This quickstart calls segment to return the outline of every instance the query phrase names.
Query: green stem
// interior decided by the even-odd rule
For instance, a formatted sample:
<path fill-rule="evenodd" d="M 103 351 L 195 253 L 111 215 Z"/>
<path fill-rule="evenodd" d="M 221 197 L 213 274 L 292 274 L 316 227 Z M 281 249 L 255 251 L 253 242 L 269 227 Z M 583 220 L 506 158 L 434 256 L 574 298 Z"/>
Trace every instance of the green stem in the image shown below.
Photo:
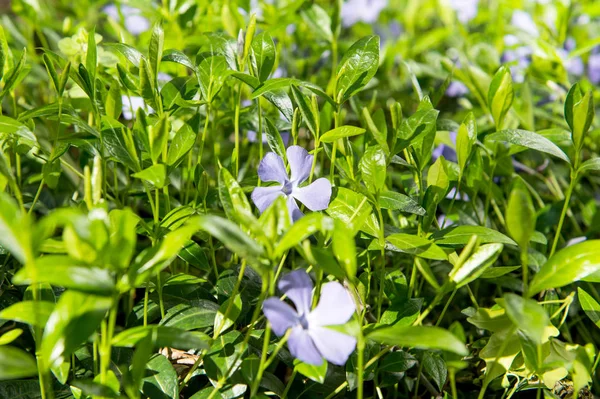
<path fill-rule="evenodd" d="M 557 228 L 556 234 L 554 238 L 549 257 L 551 257 L 555 253 L 560 236 L 562 228 L 568 209 L 570 201 L 577 179 L 577 172 L 572 169 L 571 176 L 571 180 L 565 197 L 565 201 L 562 209 Z"/>
<path fill-rule="evenodd" d="M 237 178 L 239 174 L 239 165 L 240 143 L 240 110 L 241 106 L 240 102 L 241 96 L 241 82 L 239 86 L 238 84 L 235 106 L 234 126 L 235 132 L 235 148 L 234 152 L 235 160 L 235 177 Z"/>
<path fill-rule="evenodd" d="M 357 399 L 363 399 L 364 391 L 363 393 L 364 385 L 364 354 L 365 344 L 363 335 L 361 330 L 358 338 L 357 347 Z"/>

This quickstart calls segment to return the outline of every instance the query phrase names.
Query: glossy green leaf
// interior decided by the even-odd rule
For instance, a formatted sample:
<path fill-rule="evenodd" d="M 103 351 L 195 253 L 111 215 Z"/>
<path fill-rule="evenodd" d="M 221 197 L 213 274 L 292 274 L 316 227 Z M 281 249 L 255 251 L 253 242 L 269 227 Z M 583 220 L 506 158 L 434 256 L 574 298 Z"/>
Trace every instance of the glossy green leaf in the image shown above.
<path fill-rule="evenodd" d="M 600 271 L 600 240 L 589 240 L 563 249 L 554 254 L 540 269 L 534 277 L 530 284 L 529 295 L 534 295 L 546 289 L 562 287 L 585 278 Z"/>
<path fill-rule="evenodd" d="M 80 293 L 71 289 L 62 294 L 60 298 L 48 320 L 41 345 L 41 354 L 46 360 L 45 364 L 52 366 L 58 363 L 62 357 L 69 356 L 97 330 L 107 311 L 113 304 L 112 298 Z"/>
<path fill-rule="evenodd" d="M 214 326 L 213 330 L 217 336 L 228 329 L 233 325 L 240 315 L 242 311 L 242 302 L 241 295 L 237 293 L 237 295 L 228 299 L 219 306 L 218 311 L 214 319 Z"/>
<path fill-rule="evenodd" d="M 484 141 L 499 141 L 506 142 L 531 149 L 549 154 L 559 158 L 567 162 L 571 162 L 568 157 L 558 146 L 548 139 L 541 135 L 530 131 L 515 129 L 508 129 L 487 135 Z"/>
<path fill-rule="evenodd" d="M 600 329 L 600 305 L 593 297 L 580 287 L 578 289 L 578 299 L 582 309 L 591 321 Z"/>
<path fill-rule="evenodd" d="M 441 328 L 435 327 L 413 326 L 392 326 L 377 328 L 368 334 L 367 338 L 383 344 L 412 348 L 431 349 L 438 349 L 462 355 L 467 355 L 468 351 L 464 344 L 450 332 Z"/>
<path fill-rule="evenodd" d="M 378 36 L 366 36 L 352 45 L 346 52 L 338 65 L 336 72 L 335 99 L 340 104 L 346 101 L 357 92 L 363 89 L 375 74 L 379 65 L 379 51 L 380 41 Z"/>
<path fill-rule="evenodd" d="M 436 232 L 431 236 L 437 245 L 450 246 L 463 246 L 468 243 L 472 236 L 476 235 L 479 239 L 481 243 L 498 243 L 508 245 L 516 245 L 515 241 L 503 234 L 495 230 L 483 226 L 467 225 L 458 226 L 448 228 Z"/>
<path fill-rule="evenodd" d="M 141 389 L 145 396 L 150 397 L 177 399 L 179 398 L 179 393 L 178 376 L 170 361 L 164 356 L 159 354 L 155 354 L 149 360 L 146 368 L 149 372 L 149 376 L 143 378 Z"/>
<path fill-rule="evenodd" d="M 313 381 L 322 384 L 325 380 L 327 372 L 328 364 L 324 359 L 322 364 L 318 366 L 308 364 L 298 360 L 294 360 L 294 370 Z"/>
<path fill-rule="evenodd" d="M 437 260 L 443 260 L 447 259 L 446 253 L 439 247 L 431 241 L 425 238 L 413 235 L 402 233 L 397 233 L 388 236 L 385 238 L 387 242 L 391 244 L 392 247 L 385 247 L 389 249 L 418 256 L 423 258 Z"/>
<path fill-rule="evenodd" d="M 491 267 L 503 250 L 503 244 L 494 243 L 483 245 L 476 249 L 462 265 L 455 266 L 449 274 L 449 280 L 457 284 L 457 288 L 461 287 L 475 280 L 490 267 Z"/>
<path fill-rule="evenodd" d="M 256 62 L 255 66 L 259 80 L 263 82 L 267 80 L 273 69 L 275 63 L 276 53 L 275 45 L 271 36 L 268 32 L 261 32 L 252 39 L 252 49 Z"/>
<path fill-rule="evenodd" d="M 539 305 L 536 301 L 518 296 L 517 294 L 504 294 L 504 303 L 507 315 L 517 328 L 524 332 L 529 338 L 539 345 L 542 343 L 546 327 L 550 324 L 550 320 L 543 307 Z"/>
<path fill-rule="evenodd" d="M 508 200 L 508 204 L 505 217 L 506 221 L 507 229 L 510 235 L 524 251 L 528 247 L 529 242 L 535 231 L 536 219 L 537 219 L 532 199 L 526 186 L 520 179 L 517 179 L 512 189 Z"/>
<path fill-rule="evenodd" d="M 385 187 L 386 179 L 386 173 L 387 165 L 385 152 L 383 150 L 380 146 L 372 146 L 367 149 L 363 155 L 359 163 L 359 168 L 362 174 L 362 178 L 370 192 L 374 193 L 378 193 Z"/>
<path fill-rule="evenodd" d="M 159 189 L 163 188 L 166 184 L 167 177 L 167 173 L 166 168 L 164 164 L 155 164 L 143 170 L 132 175 L 132 177 L 143 180 L 149 183 L 153 186 Z"/>
<path fill-rule="evenodd" d="M 384 209 L 394 210 L 398 210 L 403 212 L 410 213 L 422 216 L 426 213 L 424 209 L 413 199 L 403 194 L 393 191 L 385 191 L 379 194 L 379 206 Z"/>
<path fill-rule="evenodd" d="M 349 125 L 345 125 L 328 131 L 323 134 L 320 138 L 320 141 L 326 143 L 332 143 L 341 138 L 350 137 L 360 135 L 365 133 L 366 131 L 365 129 Z"/>
<path fill-rule="evenodd" d="M 490 85 L 487 98 L 489 107 L 491 111 L 497 130 L 500 130 L 504 122 L 505 117 L 512 104 L 514 97 L 513 87 L 511 73 L 508 67 L 502 66 L 495 74 Z"/>
<path fill-rule="evenodd" d="M 33 261 L 33 253 L 30 223 L 29 218 L 19 210 L 18 206 L 8 194 L 0 192 L 0 245 L 5 248 L 20 262 L 24 264 Z"/>
<path fill-rule="evenodd" d="M 0 346 L 0 380 L 17 379 L 35 376 L 37 373 L 37 368 L 35 358 L 30 354 L 19 348 L 8 346 Z"/>
<path fill-rule="evenodd" d="M 167 156 L 167 165 L 171 166 L 175 165 L 178 161 L 182 160 L 185 155 L 192 149 L 196 141 L 196 134 L 188 124 L 184 124 L 177 132 L 169 146 Z"/>
<path fill-rule="evenodd" d="M 23 302 L 18 302 L 0 311 L 0 319 L 11 320 L 22 323 L 28 324 L 32 326 L 43 328 L 46 324 L 54 308 L 54 303 L 46 301 L 21 301 Z"/>
<path fill-rule="evenodd" d="M 114 336 L 112 340 L 112 345 L 119 347 L 137 347 L 145 338 L 150 337 L 151 342 L 154 349 L 158 349 L 164 347 L 169 347 L 187 351 L 191 349 L 207 349 L 209 346 L 209 338 L 203 333 L 186 331 L 175 327 L 163 326 L 149 325 L 147 326 L 141 326 L 130 328 Z"/>

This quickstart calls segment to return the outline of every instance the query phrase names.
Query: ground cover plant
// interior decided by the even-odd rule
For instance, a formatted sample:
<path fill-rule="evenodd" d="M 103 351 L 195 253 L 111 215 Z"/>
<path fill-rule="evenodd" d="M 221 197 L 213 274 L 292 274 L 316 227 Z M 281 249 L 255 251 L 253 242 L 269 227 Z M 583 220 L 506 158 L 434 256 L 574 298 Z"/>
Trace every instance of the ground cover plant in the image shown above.
<path fill-rule="evenodd" d="M 566 398 L 599 394 L 600 296 L 600 123 L 594 114 L 600 95 L 600 9 L 597 1 L 430 0 L 268 1 L 206 0 L 121 1 L 14 0 L 0 6 L 0 398 L 361 398 Z"/>

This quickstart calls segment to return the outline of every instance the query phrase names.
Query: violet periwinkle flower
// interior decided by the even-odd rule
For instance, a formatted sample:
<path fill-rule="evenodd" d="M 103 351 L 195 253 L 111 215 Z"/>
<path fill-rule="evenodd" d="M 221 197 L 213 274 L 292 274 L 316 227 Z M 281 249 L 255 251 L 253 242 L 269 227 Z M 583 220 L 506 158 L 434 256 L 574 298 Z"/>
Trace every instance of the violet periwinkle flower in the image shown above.
<path fill-rule="evenodd" d="M 128 32 L 136 36 L 146 31 L 150 28 L 150 23 L 148 19 L 141 15 L 141 11 L 139 9 L 125 5 L 121 5 L 120 10 L 124 20 L 124 25 Z M 118 8 L 115 4 L 110 4 L 104 8 L 103 12 L 110 17 L 117 21 L 121 20 Z"/>
<path fill-rule="evenodd" d="M 388 0 L 348 0 L 342 4 L 341 15 L 342 24 L 346 27 L 351 26 L 358 22 L 364 22 L 368 24 L 373 24 L 377 21 L 382 10 L 387 6 Z"/>
<path fill-rule="evenodd" d="M 439 157 L 443 155 L 445 159 L 446 159 L 452 162 L 457 162 L 457 157 L 456 152 L 454 148 L 448 145 L 442 143 L 435 148 L 432 153 L 432 158 L 435 162 Z M 449 136 L 452 143 L 456 146 L 457 132 L 449 132 Z"/>
<path fill-rule="evenodd" d="M 313 294 L 313 282 L 303 269 L 298 269 L 282 277 L 279 282 L 278 287 L 295 304 L 295 309 L 275 296 L 267 299 L 263 302 L 263 311 L 276 335 L 281 337 L 291 328 L 287 344 L 292 355 L 307 364 L 318 365 L 323 364 L 323 358 L 336 365 L 344 365 L 356 346 L 356 338 L 328 328 L 326 326 L 346 324 L 356 310 L 355 304 L 346 289 L 339 282 L 329 282 L 323 285 L 318 305 L 311 310 Z"/>
<path fill-rule="evenodd" d="M 466 85 L 459 81 L 451 81 L 446 90 L 446 96 L 451 97 L 461 97 L 469 93 L 469 90 Z"/>
<path fill-rule="evenodd" d="M 249 142 L 254 143 L 258 142 L 258 134 L 256 131 L 252 130 L 248 130 L 246 135 Z M 291 135 L 290 132 L 280 132 L 281 137 L 284 144 L 286 147 L 288 143 Z M 262 138 L 263 145 L 264 144 L 268 144 L 268 140 L 267 135 L 263 133 Z"/>
<path fill-rule="evenodd" d="M 450 0 L 449 2 L 450 6 L 456 13 L 458 19 L 461 23 L 465 24 L 475 18 L 478 12 L 478 4 L 479 0 Z"/>
<path fill-rule="evenodd" d="M 596 84 L 600 84 L 600 53 L 596 53 L 590 55 L 588 59 L 588 77 L 591 83 Z"/>
<path fill-rule="evenodd" d="M 538 28 L 530 14 L 522 10 L 515 10 L 512 16 L 510 25 L 528 34 L 528 35 L 538 38 L 539 34 Z"/>
<path fill-rule="evenodd" d="M 267 153 L 260 163 L 258 169 L 258 175 L 262 181 L 279 183 L 278 185 L 266 187 L 256 187 L 252 193 L 251 198 L 262 214 L 280 195 L 286 197 L 288 210 L 293 222 L 303 216 L 296 202 L 297 199 L 310 210 L 315 211 L 325 210 L 329 205 L 332 190 L 330 181 L 325 178 L 320 178 L 302 188 L 300 185 L 309 178 L 314 156 L 309 154 L 304 148 L 295 145 L 288 147 L 286 153 L 292 176 L 288 176 L 283 159 L 273 152 Z"/>

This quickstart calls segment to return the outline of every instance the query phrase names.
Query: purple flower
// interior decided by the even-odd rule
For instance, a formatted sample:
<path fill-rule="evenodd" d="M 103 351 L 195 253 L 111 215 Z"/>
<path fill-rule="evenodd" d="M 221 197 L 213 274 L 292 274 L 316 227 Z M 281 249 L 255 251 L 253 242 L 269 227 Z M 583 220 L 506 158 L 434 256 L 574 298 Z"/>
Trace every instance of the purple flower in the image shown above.
<path fill-rule="evenodd" d="M 348 0 L 342 4 L 341 14 L 342 24 L 346 27 L 351 26 L 358 22 L 364 22 L 368 24 L 374 24 L 378 20 L 380 12 L 387 6 L 388 0 Z"/>
<path fill-rule="evenodd" d="M 539 32 L 537 26 L 535 22 L 530 14 L 522 10 L 515 10 L 512 16 L 510 25 L 532 36 L 537 38 L 539 36 Z"/>
<path fill-rule="evenodd" d="M 139 9 L 124 5 L 120 7 L 121 14 L 120 15 L 119 10 L 115 4 L 110 4 L 103 9 L 104 13 L 113 19 L 119 21 L 123 15 L 125 28 L 133 35 L 137 36 L 147 31 L 150 27 L 150 23 L 148 19 L 144 17 Z"/>
<path fill-rule="evenodd" d="M 329 205 L 332 190 L 330 182 L 325 178 L 320 178 L 310 184 L 303 187 L 299 187 L 301 183 L 307 180 L 310 174 L 313 158 L 303 147 L 293 145 L 289 147 L 286 151 L 291 173 L 289 177 L 282 158 L 273 152 L 267 153 L 260 163 L 258 169 L 258 174 L 261 180 L 267 182 L 276 182 L 280 185 L 265 187 L 256 187 L 251 196 L 253 201 L 261 213 L 280 196 L 286 197 L 289 212 L 293 222 L 303 216 L 296 202 L 297 199 L 310 210 L 315 211 L 325 210 Z"/>
<path fill-rule="evenodd" d="M 456 12 L 458 20 L 462 23 L 465 24 L 477 16 L 478 10 L 478 4 L 479 0 L 450 0 L 450 7 Z"/>
<path fill-rule="evenodd" d="M 344 365 L 356 346 L 356 338 L 328 328 L 325 326 L 346 324 L 356 310 L 355 304 L 346 289 L 339 282 L 329 282 L 323 285 L 319 302 L 315 309 L 311 310 L 313 284 L 307 273 L 300 268 L 286 275 L 280 279 L 278 287 L 295 304 L 295 309 L 275 296 L 267 299 L 263 302 L 263 311 L 276 335 L 283 336 L 288 330 L 292 329 L 287 342 L 291 354 L 305 363 L 315 365 L 322 365 L 323 358 L 336 365 Z"/>
<path fill-rule="evenodd" d="M 432 160 L 436 160 L 443 155 L 445 159 L 446 159 L 452 162 L 457 162 L 457 157 L 455 148 L 451 146 L 441 143 L 433 150 L 432 155 Z M 456 146 L 457 132 L 449 132 L 449 137 L 454 146 Z"/>
<path fill-rule="evenodd" d="M 461 97 L 469 93 L 469 91 L 467 87 L 462 82 L 458 81 L 452 81 L 448 86 L 445 94 L 449 97 Z"/>
<path fill-rule="evenodd" d="M 589 55 L 588 62 L 588 76 L 590 81 L 594 84 L 600 84 L 600 53 L 596 54 Z"/>

